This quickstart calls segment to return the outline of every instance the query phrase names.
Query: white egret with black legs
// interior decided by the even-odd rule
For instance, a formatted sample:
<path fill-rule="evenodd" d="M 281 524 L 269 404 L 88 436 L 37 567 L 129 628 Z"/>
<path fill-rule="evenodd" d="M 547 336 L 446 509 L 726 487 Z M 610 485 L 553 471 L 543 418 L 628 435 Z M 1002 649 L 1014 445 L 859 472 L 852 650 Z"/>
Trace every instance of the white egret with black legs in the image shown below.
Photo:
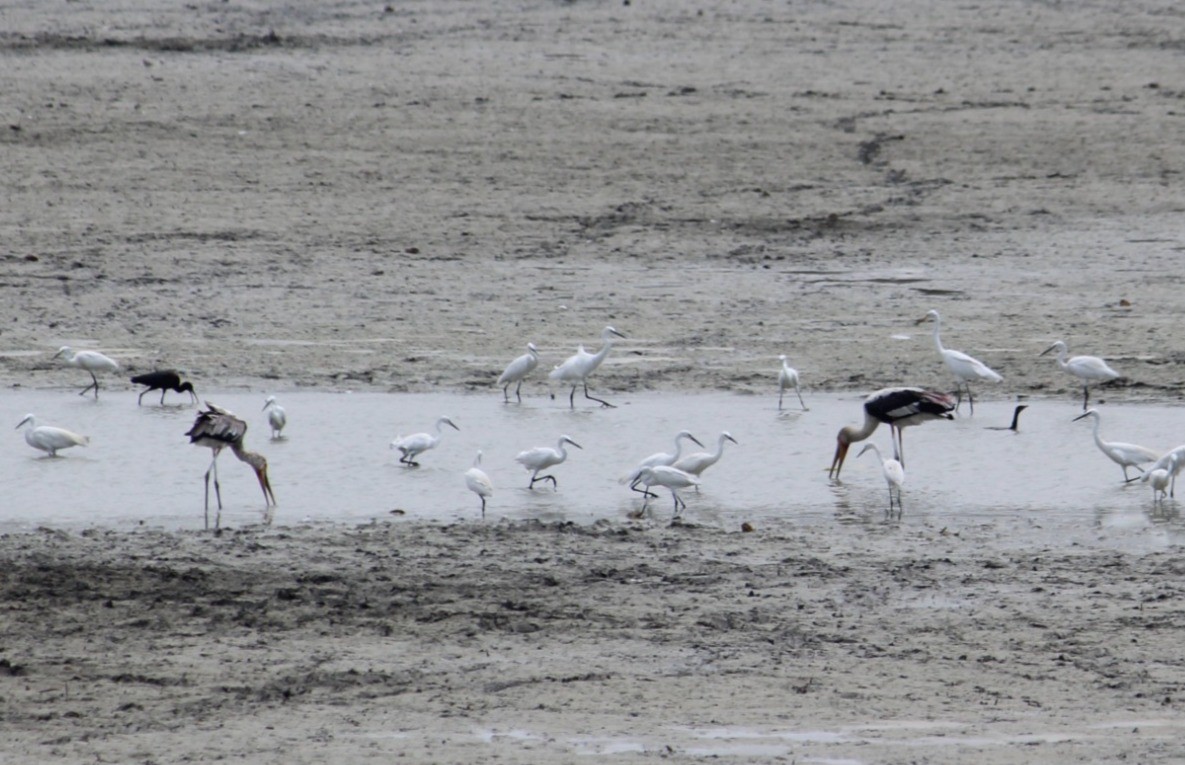
<path fill-rule="evenodd" d="M 459 431 L 459 427 L 447 416 L 440 416 L 435 423 L 435 435 L 425 432 L 418 433 L 407 436 L 400 436 L 390 443 L 390 447 L 400 451 L 402 455 L 399 461 L 411 467 L 418 467 L 419 463 L 415 458 L 423 452 L 433 449 L 439 444 L 443 431 L 443 426 L 447 425 Z"/>
<path fill-rule="evenodd" d="M 96 400 L 98 397 L 99 385 L 95 372 L 112 372 L 120 370 L 117 362 L 105 355 L 96 351 L 80 351 L 76 352 L 68 346 L 62 346 L 53 358 L 64 356 L 66 363 L 85 370 L 92 376 L 92 383 L 79 392 L 80 396 L 93 389 Z"/>
<path fill-rule="evenodd" d="M 673 467 L 656 465 L 643 468 L 641 472 L 641 479 L 650 486 L 657 485 L 666 487 L 670 490 L 674 503 L 673 517 L 678 517 L 687 504 L 678 496 L 678 490 L 692 486 L 698 487 L 700 483 L 700 478 Z M 648 492 L 643 503 L 643 512 L 652 494 Z"/>
<path fill-rule="evenodd" d="M 881 463 L 882 473 L 887 483 L 889 495 L 889 507 L 887 513 L 891 516 L 893 512 L 894 502 L 894 496 L 896 496 L 896 502 L 899 518 L 903 510 L 901 494 L 905 478 L 903 466 L 899 461 L 893 458 L 885 458 L 880 452 L 878 447 L 872 443 L 867 443 L 857 456 L 861 456 L 870 450 L 874 452 Z"/>
<path fill-rule="evenodd" d="M 1064 341 L 1058 340 L 1039 355 L 1043 356 L 1052 352 L 1056 352 L 1056 362 L 1059 368 L 1079 379 L 1083 386 L 1083 411 L 1087 410 L 1089 399 L 1089 384 L 1106 382 L 1120 378 L 1120 374 L 1109 366 L 1103 359 L 1093 356 L 1075 356 L 1067 359 L 1068 349 Z"/>
<path fill-rule="evenodd" d="M 717 440 L 716 448 L 711 452 L 697 452 L 690 454 L 675 461 L 672 466 L 689 474 L 700 477 L 705 470 L 718 462 L 722 458 L 725 441 L 730 441 L 737 445 L 737 440 L 726 431 L 721 433 Z"/>
<path fill-rule="evenodd" d="M 680 459 L 683 449 L 683 440 L 689 440 L 702 447 L 702 443 L 686 430 L 682 430 L 674 437 L 675 449 L 674 453 L 660 452 L 651 455 L 640 462 L 621 482 L 629 484 L 631 490 L 638 491 L 644 494 L 649 493 L 647 488 L 638 489 L 638 484 L 646 484 L 641 476 L 642 470 L 647 467 L 660 466 L 670 466 Z"/>
<path fill-rule="evenodd" d="M 558 490 L 558 483 L 553 475 L 539 475 L 540 471 L 562 463 L 566 460 L 568 455 L 564 444 L 572 445 L 577 448 L 583 448 L 569 436 L 561 435 L 555 448 L 549 447 L 538 447 L 523 451 L 516 455 L 515 460 L 533 473 L 527 489 L 533 489 L 534 484 L 539 481 L 551 480 L 554 490 Z"/>
<path fill-rule="evenodd" d="M 468 489 L 479 497 L 481 504 L 481 512 L 483 519 L 486 511 L 486 501 L 493 493 L 494 489 L 491 479 L 481 468 L 482 451 L 478 450 L 472 465 L 464 474 L 465 481 Z"/>
<path fill-rule="evenodd" d="M 28 424 L 24 434 L 27 444 L 36 449 L 46 452 L 49 457 L 57 457 L 57 451 L 75 446 L 87 446 L 90 440 L 88 436 L 81 435 L 62 428 L 44 425 L 38 425 L 34 414 L 27 414 L 14 429 L 20 429 Z"/>
<path fill-rule="evenodd" d="M 1088 417 L 1094 419 L 1093 430 L 1094 441 L 1101 452 L 1114 462 L 1122 467 L 1124 476 L 1124 482 L 1127 483 L 1140 477 L 1131 478 L 1128 474 L 1128 468 L 1133 467 L 1143 473 L 1142 465 L 1156 461 L 1159 457 L 1159 453 L 1149 448 L 1129 443 L 1119 442 L 1110 442 L 1102 440 L 1100 434 L 1101 417 L 1097 410 L 1092 408 L 1075 418 L 1074 422 Z"/>
<path fill-rule="evenodd" d="M 961 401 L 962 390 L 966 388 L 971 414 L 974 414 L 974 403 L 970 383 L 975 382 L 1002 382 L 1002 376 L 978 360 L 961 351 L 944 348 L 940 336 L 940 316 L 937 310 L 931 310 L 915 323 L 920 324 L 928 320 L 934 320 L 933 338 L 937 349 L 943 361 L 956 380 L 957 394 Z"/>
<path fill-rule="evenodd" d="M 275 396 L 268 396 L 262 411 L 267 411 L 267 416 L 271 432 L 271 436 L 272 440 L 278 440 L 283 438 L 282 432 L 285 427 L 287 422 L 286 410 L 278 404 Z"/>
<path fill-rule="evenodd" d="M 532 343 L 527 343 L 528 352 L 511 361 L 497 380 L 497 384 L 503 386 L 505 403 L 509 403 L 508 389 L 511 384 L 516 384 L 516 400 L 521 404 L 521 389 L 522 381 L 537 367 L 539 357 L 537 347 Z"/>
<path fill-rule="evenodd" d="M 581 344 L 577 352 L 555 367 L 549 374 L 549 379 L 555 382 L 571 386 L 570 399 L 570 407 L 574 409 L 574 395 L 578 386 L 583 386 L 585 398 L 599 403 L 604 407 L 614 408 L 613 405 L 601 399 L 589 395 L 587 379 L 602 363 L 611 348 L 614 337 L 626 337 L 611 326 L 606 326 L 601 333 L 602 348 L 595 354 L 587 352 Z"/>
<path fill-rule="evenodd" d="M 798 371 L 788 364 L 788 358 L 785 354 L 777 356 L 781 363 L 781 367 L 778 374 L 779 397 L 778 408 L 780 412 L 783 408 L 783 396 L 786 389 L 792 387 L 795 391 L 799 399 L 802 410 L 807 411 L 800 392 L 800 380 Z"/>

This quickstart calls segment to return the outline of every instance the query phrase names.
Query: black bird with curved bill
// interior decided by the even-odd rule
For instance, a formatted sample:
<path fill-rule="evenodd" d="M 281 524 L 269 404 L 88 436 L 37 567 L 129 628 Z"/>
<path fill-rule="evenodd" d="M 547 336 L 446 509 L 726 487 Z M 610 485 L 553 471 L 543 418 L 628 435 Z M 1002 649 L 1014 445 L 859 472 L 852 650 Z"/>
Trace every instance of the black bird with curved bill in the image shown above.
<path fill-rule="evenodd" d="M 179 393 L 188 392 L 191 397 L 191 402 L 195 404 L 199 401 L 192 384 L 187 381 L 182 381 L 179 373 L 173 370 L 158 370 L 135 376 L 131 378 L 131 383 L 148 386 L 145 390 L 141 392 L 138 398 L 138 406 L 142 404 L 143 395 L 154 390 L 161 390 L 161 405 L 164 405 L 165 393 L 170 390 Z"/>
<path fill-rule="evenodd" d="M 837 446 L 828 477 L 838 480 L 843 463 L 851 443 L 866 440 L 882 422 L 890 426 L 895 457 L 904 466 L 901 428 L 939 419 L 953 420 L 957 402 L 953 396 L 933 390 L 914 387 L 894 387 L 876 391 L 868 396 L 863 403 L 865 420 L 861 426 L 849 425 L 841 429 L 837 435 Z"/>
<path fill-rule="evenodd" d="M 205 525 L 208 530 L 208 505 L 210 477 L 213 472 L 218 509 L 215 528 L 219 528 L 222 505 L 217 470 L 217 459 L 222 450 L 229 447 L 238 459 L 253 468 L 265 498 L 265 506 L 269 508 L 277 504 L 268 477 L 268 464 L 263 455 L 246 450 L 242 445 L 247 429 L 247 423 L 230 412 L 206 401 L 206 410 L 199 413 L 193 425 L 185 435 L 190 438 L 191 443 L 212 449 L 213 457 L 205 476 Z"/>

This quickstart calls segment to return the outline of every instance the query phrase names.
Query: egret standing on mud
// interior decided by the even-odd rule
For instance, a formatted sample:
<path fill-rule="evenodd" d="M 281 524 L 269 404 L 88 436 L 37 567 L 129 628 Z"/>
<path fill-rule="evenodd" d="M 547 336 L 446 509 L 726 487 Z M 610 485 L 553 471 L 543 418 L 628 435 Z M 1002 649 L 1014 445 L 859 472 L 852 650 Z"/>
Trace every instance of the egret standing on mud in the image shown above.
<path fill-rule="evenodd" d="M 55 355 L 54 358 L 65 355 L 65 360 L 68 364 L 86 370 L 92 376 L 92 383 L 79 392 L 81 396 L 93 388 L 96 401 L 98 397 L 99 386 L 95 372 L 99 371 L 106 372 L 118 371 L 119 367 L 118 363 L 103 354 L 96 351 L 83 351 L 75 352 L 68 346 L 62 346 Z"/>
<path fill-rule="evenodd" d="M 956 379 L 957 393 L 960 401 L 963 388 L 966 388 L 971 414 L 974 414 L 974 402 L 970 386 L 970 382 L 1000 382 L 1003 378 L 997 373 L 978 360 L 960 351 L 944 348 L 940 338 L 940 317 L 938 311 L 931 310 L 915 323 L 920 324 L 930 319 L 934 321 L 933 338 L 937 349 L 948 369 Z"/>
<path fill-rule="evenodd" d="M 1110 381 L 1120 377 L 1119 373 L 1107 365 L 1103 359 L 1093 356 L 1077 356 L 1067 359 L 1068 348 L 1063 341 L 1058 340 L 1039 355 L 1043 356 L 1056 350 L 1056 364 L 1064 371 L 1076 377 L 1082 382 L 1084 394 L 1083 403 L 1083 410 L 1087 411 L 1089 398 L 1089 384 L 1094 383 L 1100 383 Z"/>
<path fill-rule="evenodd" d="M 606 326 L 601 334 L 603 345 L 596 354 L 588 353 L 581 344 L 576 353 L 554 368 L 549 374 L 550 380 L 566 385 L 571 383 L 570 406 L 574 410 L 574 395 L 578 386 L 583 385 L 585 398 L 598 402 L 604 407 L 614 408 L 612 404 L 589 395 L 587 383 L 587 379 L 602 363 L 610 350 L 614 336 L 624 338 L 625 336 L 610 326 Z"/>
<path fill-rule="evenodd" d="M 879 390 L 869 395 L 863 403 L 865 419 L 862 426 L 844 426 L 837 435 L 837 447 L 829 473 L 830 478 L 838 479 L 845 458 L 851 443 L 865 440 L 874 432 L 880 423 L 888 424 L 891 429 L 895 457 L 904 465 L 901 428 L 937 419 L 954 420 L 952 413 L 956 406 L 955 398 L 947 394 L 927 389 L 911 387 L 899 387 Z"/>
<path fill-rule="evenodd" d="M 895 492 L 899 518 L 903 510 L 901 498 L 901 491 L 905 478 L 903 466 L 898 460 L 891 458 L 884 458 L 875 444 L 869 442 L 861 450 L 858 457 L 871 450 L 875 453 L 882 466 L 882 472 L 888 486 L 890 503 L 887 514 L 892 516 L 894 501 Z"/>
<path fill-rule="evenodd" d="M 249 465 L 255 473 L 265 497 L 265 506 L 269 507 L 276 504 L 268 476 L 268 462 L 262 455 L 244 449 L 243 443 L 247 428 L 247 423 L 230 412 L 207 401 L 205 411 L 200 412 L 186 435 L 193 444 L 210 448 L 214 454 L 205 475 L 205 525 L 208 530 L 208 502 L 210 477 L 212 472 L 218 508 L 216 519 L 216 529 L 219 525 L 222 506 L 217 468 L 217 459 L 223 449 L 229 447 L 239 460 Z"/>
<path fill-rule="evenodd" d="M 478 449 L 472 467 L 465 472 L 464 476 L 468 489 L 477 495 L 481 502 L 481 512 L 484 519 L 486 509 L 486 499 L 493 494 L 493 485 L 489 477 L 480 467 L 482 456 L 482 452 Z"/>
<path fill-rule="evenodd" d="M 535 482 L 546 480 L 551 480 L 554 490 L 558 490 L 558 485 L 554 476 L 550 475 L 539 475 L 540 471 L 562 463 L 567 459 L 566 443 L 578 448 L 583 448 L 567 435 L 560 435 L 556 448 L 546 447 L 538 447 L 520 452 L 514 459 L 533 473 L 527 489 L 532 489 Z"/>
<path fill-rule="evenodd" d="M 420 465 L 414 458 L 421 453 L 434 448 L 438 445 L 442 434 L 442 426 L 446 424 L 459 431 L 459 427 L 454 424 L 448 416 L 440 416 L 435 423 L 436 436 L 432 435 L 426 432 L 419 433 L 403 437 L 399 437 L 390 444 L 391 448 L 399 450 L 402 454 L 399 461 L 411 467 Z"/>
<path fill-rule="evenodd" d="M 49 457 L 57 457 L 56 451 L 74 446 L 87 446 L 90 440 L 88 436 L 83 436 L 68 430 L 52 426 L 38 426 L 34 414 L 27 414 L 15 428 L 20 429 L 27 424 L 29 426 L 24 435 L 26 441 L 29 446 L 46 452 Z"/>
<path fill-rule="evenodd" d="M 1077 421 L 1089 417 L 1094 419 L 1093 432 L 1094 440 L 1098 448 L 1111 460 L 1122 467 L 1124 475 L 1124 482 L 1128 483 L 1140 477 L 1130 478 L 1128 474 L 1128 467 L 1133 467 L 1143 473 L 1141 465 L 1158 460 L 1159 453 L 1146 447 L 1128 443 L 1103 441 L 1100 436 L 1101 415 L 1094 409 L 1090 409 L 1073 420 Z"/>
<path fill-rule="evenodd" d="M 130 379 L 131 383 L 148 386 L 138 396 L 138 407 L 142 404 L 143 395 L 154 390 L 161 390 L 161 405 L 163 406 L 166 392 L 171 390 L 177 393 L 189 392 L 191 398 L 191 402 L 196 404 L 198 400 L 192 384 L 187 381 L 182 381 L 179 373 L 173 370 L 159 370 L 135 376 Z"/>
<path fill-rule="evenodd" d="M 272 440 L 278 440 L 282 438 L 282 432 L 286 424 L 286 411 L 277 402 L 275 396 L 268 396 L 262 411 L 267 411 L 268 422 L 271 429 L 271 436 Z"/>
<path fill-rule="evenodd" d="M 528 352 L 512 360 L 499 377 L 496 383 L 504 387 L 504 403 L 509 403 L 508 387 L 512 384 L 516 384 L 516 400 L 521 404 L 521 386 L 523 379 L 531 373 L 538 365 L 538 349 L 533 343 L 527 343 Z"/>
<path fill-rule="evenodd" d="M 778 375 L 779 397 L 778 408 L 780 412 L 783 408 L 783 398 L 784 392 L 788 387 L 793 387 L 799 399 L 803 411 L 807 411 L 799 389 L 799 375 L 796 369 L 789 366 L 787 355 L 779 355 L 778 358 L 781 362 L 781 368 Z"/>

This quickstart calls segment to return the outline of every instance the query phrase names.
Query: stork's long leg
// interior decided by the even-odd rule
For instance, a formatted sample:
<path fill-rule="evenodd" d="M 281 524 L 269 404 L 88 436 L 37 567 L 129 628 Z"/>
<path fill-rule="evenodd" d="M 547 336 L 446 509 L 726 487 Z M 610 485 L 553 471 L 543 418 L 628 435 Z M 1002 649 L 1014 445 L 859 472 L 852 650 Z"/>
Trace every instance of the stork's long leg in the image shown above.
<path fill-rule="evenodd" d="M 615 406 L 601 399 L 591 396 L 588 391 L 587 382 L 585 381 L 583 386 L 584 390 L 584 394 L 585 398 L 591 400 L 595 401 L 599 403 L 604 407 L 611 408 L 616 408 Z"/>

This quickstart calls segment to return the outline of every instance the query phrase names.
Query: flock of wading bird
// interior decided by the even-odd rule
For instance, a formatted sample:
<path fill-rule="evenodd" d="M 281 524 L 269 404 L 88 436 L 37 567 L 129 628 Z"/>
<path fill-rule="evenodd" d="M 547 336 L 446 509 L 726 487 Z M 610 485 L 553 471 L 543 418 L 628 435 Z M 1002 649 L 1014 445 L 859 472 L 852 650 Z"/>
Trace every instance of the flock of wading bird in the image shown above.
<path fill-rule="evenodd" d="M 840 428 L 829 476 L 837 481 L 851 443 L 867 440 L 882 422 L 890 427 L 891 454 L 885 456 L 874 443 L 865 444 L 858 457 L 872 450 L 880 462 L 889 493 L 888 515 L 902 512 L 901 492 L 905 480 L 902 429 L 932 420 L 953 419 L 965 393 L 971 413 L 975 412 L 971 383 L 1000 382 L 1003 377 L 979 360 L 942 344 L 940 314 L 932 309 L 916 323 L 934 321 L 933 338 L 939 355 L 955 380 L 955 395 L 920 387 L 890 387 L 871 393 L 863 402 L 864 422 Z M 1185 444 L 1162 454 L 1139 445 L 1101 440 L 1099 412 L 1089 408 L 1089 386 L 1121 377 L 1098 356 L 1069 356 L 1066 344 L 1058 339 L 1040 355 L 1054 353 L 1058 367 L 1077 378 L 1083 386 L 1083 414 L 1075 420 L 1092 418 L 1095 443 L 1103 454 L 1122 467 L 1125 482 L 1141 480 L 1152 485 L 1155 503 L 1175 494 L 1175 477 L 1185 464 Z M 657 485 L 670 490 L 676 518 L 686 506 L 678 491 L 700 485 L 702 473 L 721 459 L 726 441 L 737 442 L 729 432 L 720 433 L 714 450 L 683 454 L 686 441 L 705 446 L 687 430 L 675 435 L 673 452 L 658 452 L 642 460 L 620 480 L 644 498 L 640 513 L 644 513 Z M 236 415 L 207 401 L 186 434 L 192 444 L 212 449 L 212 459 L 204 477 L 206 523 L 209 527 L 209 489 L 212 476 L 217 504 L 216 529 L 222 506 L 216 459 L 225 448 L 254 470 L 269 510 L 276 504 L 268 476 L 268 463 L 264 457 L 243 447 L 248 424 Z M 547 374 L 551 383 L 570 387 L 569 404 L 574 410 L 577 389 L 582 389 L 584 398 L 611 409 L 614 405 L 589 393 L 588 380 L 609 354 L 614 340 L 625 336 L 609 325 L 601 332 L 601 347 L 594 354 L 581 347 Z M 547 480 L 558 491 L 558 480 L 547 470 L 567 460 L 567 446 L 583 448 L 568 435 L 560 435 L 555 446 L 540 446 L 520 452 L 514 459 L 531 473 L 527 489 Z M 54 458 L 60 450 L 89 443 L 90 438 L 58 427 L 39 425 L 31 413 L 21 421 L 27 443 Z M 448 416 L 438 417 L 434 431 L 397 437 L 390 446 L 401 453 L 399 461 L 410 468 L 419 466 L 418 456 L 438 446 L 445 426 L 460 430 Z M 497 380 L 507 405 L 511 403 L 510 389 L 513 385 L 515 402 L 521 403 L 521 384 L 539 365 L 539 351 L 533 343 L 527 343 L 527 352 L 510 362 Z M 117 372 L 119 363 L 101 353 L 62 347 L 55 356 L 88 372 L 93 380 L 79 395 L 93 391 L 97 401 L 99 390 L 98 372 Z M 138 398 L 138 406 L 148 392 L 159 390 L 163 406 L 166 392 L 188 393 L 195 405 L 199 399 L 192 385 L 171 369 L 131 377 L 131 382 L 146 386 Z M 482 516 L 495 486 L 481 467 L 481 450 L 463 476 L 467 486 L 480 500 Z M 793 388 L 803 412 L 808 410 L 801 394 L 799 374 L 782 354 L 777 374 L 778 410 L 782 410 L 786 391 Z M 272 395 L 264 403 L 273 440 L 281 439 L 288 416 Z M 1009 430 L 1016 431 L 1024 404 L 1016 406 Z M 1134 478 L 1128 474 L 1129 467 L 1139 472 Z"/>

